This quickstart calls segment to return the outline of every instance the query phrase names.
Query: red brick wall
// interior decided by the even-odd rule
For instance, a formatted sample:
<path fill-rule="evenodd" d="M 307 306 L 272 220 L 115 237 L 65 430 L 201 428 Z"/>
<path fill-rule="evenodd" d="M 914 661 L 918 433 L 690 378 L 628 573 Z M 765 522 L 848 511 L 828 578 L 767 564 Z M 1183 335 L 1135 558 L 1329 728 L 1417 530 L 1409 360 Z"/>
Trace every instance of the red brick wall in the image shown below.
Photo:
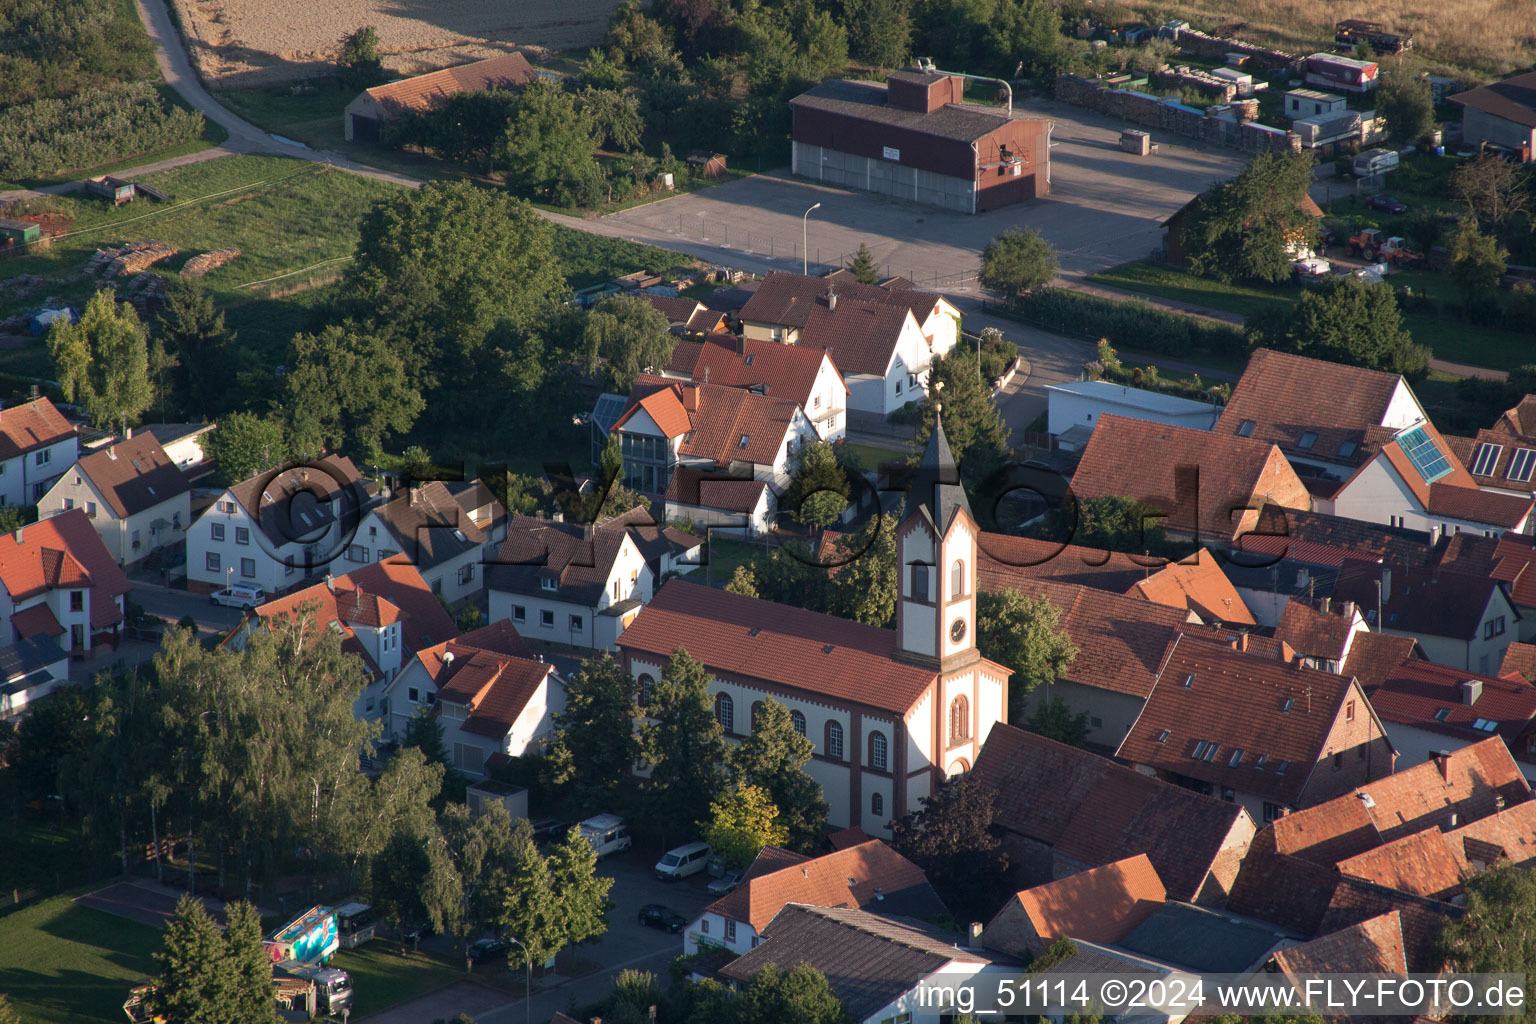
<path fill-rule="evenodd" d="M 1315 766 L 1300 800 L 1300 807 L 1309 807 L 1347 793 L 1368 782 L 1392 774 L 1394 755 L 1380 726 L 1372 714 L 1364 693 L 1357 685 L 1351 685 L 1325 744 L 1322 757 Z M 1350 701 L 1354 706 L 1354 720 L 1350 721 L 1348 715 Z"/>

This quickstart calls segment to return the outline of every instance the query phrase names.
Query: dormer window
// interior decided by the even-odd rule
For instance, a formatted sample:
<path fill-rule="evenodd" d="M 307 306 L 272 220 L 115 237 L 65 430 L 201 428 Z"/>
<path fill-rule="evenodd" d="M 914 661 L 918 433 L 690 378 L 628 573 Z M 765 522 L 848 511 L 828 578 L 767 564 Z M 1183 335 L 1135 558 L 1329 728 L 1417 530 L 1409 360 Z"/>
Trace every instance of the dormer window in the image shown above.
<path fill-rule="evenodd" d="M 1349 458 L 1353 456 L 1357 450 L 1358 446 L 1356 441 L 1351 440 L 1346 440 L 1340 444 L 1337 455 L 1341 458 Z"/>
<path fill-rule="evenodd" d="M 1297 443 L 1297 447 L 1305 451 L 1309 451 L 1315 446 L 1318 436 L 1316 432 L 1309 431 L 1302 434 Z"/>
<path fill-rule="evenodd" d="M 541 579 L 541 589 L 548 591 L 553 591 L 557 590 L 558 583 L 556 579 L 547 577 Z"/>

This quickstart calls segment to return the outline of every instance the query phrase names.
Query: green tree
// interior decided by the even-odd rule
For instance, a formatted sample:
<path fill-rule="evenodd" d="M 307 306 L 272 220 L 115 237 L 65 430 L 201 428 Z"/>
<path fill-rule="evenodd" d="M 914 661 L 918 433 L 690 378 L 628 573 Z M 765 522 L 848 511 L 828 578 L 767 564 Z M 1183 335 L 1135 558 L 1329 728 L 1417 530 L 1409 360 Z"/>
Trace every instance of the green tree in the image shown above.
<path fill-rule="evenodd" d="M 848 29 L 849 50 L 852 55 L 879 68 L 899 68 L 905 64 L 910 50 L 912 27 L 904 6 L 896 0 L 844 0 L 844 22 Z"/>
<path fill-rule="evenodd" d="M 1483 233 L 1474 219 L 1467 217 L 1460 222 L 1451 240 L 1449 273 L 1462 294 L 1465 305 L 1470 311 L 1481 305 L 1491 307 L 1495 304 L 1493 298 L 1506 269 L 1507 253 L 1492 235 Z"/>
<path fill-rule="evenodd" d="M 418 747 L 403 747 L 390 759 L 376 780 L 358 789 L 347 803 L 333 807 L 324 832 L 326 846 L 341 852 L 332 859 L 343 868 L 347 883 L 367 889 L 374 861 L 394 836 L 401 833 L 420 839 L 431 835 L 435 827 L 432 803 L 443 789 L 445 769 L 440 763 L 427 761 Z"/>
<path fill-rule="evenodd" d="M 1529 976 L 1536 975 L 1536 875 L 1527 869 L 1506 864 L 1470 877 L 1465 883 L 1466 914 L 1443 924 L 1437 940 L 1437 950 L 1445 959 L 1449 969 L 1459 972 L 1495 973 L 1510 972 Z M 1527 989 L 1527 1009 L 1523 1017 L 1529 1019 L 1529 989 Z M 1483 1017 L 1475 1019 L 1489 1021 L 1506 1018 Z"/>
<path fill-rule="evenodd" d="M 289 372 L 286 376 L 286 410 L 289 420 L 289 433 L 298 448 L 305 451 L 346 448 L 363 453 L 377 453 L 385 437 L 408 431 L 426 406 L 420 393 L 410 384 L 405 365 L 390 341 L 349 324 L 340 326 L 331 324 L 315 335 L 298 333 L 292 341 Z"/>
<path fill-rule="evenodd" d="M 1107 496 L 1065 502 L 1051 513 L 1044 533 L 1053 542 L 1070 543 L 1103 551 L 1140 555 L 1146 552 L 1160 552 L 1168 545 L 1160 525 L 1162 515 L 1153 506 L 1129 497 Z"/>
<path fill-rule="evenodd" d="M 839 564 L 826 584 L 827 610 L 839 616 L 869 625 L 888 627 L 894 622 L 899 590 L 896 542 L 897 519 L 889 513 L 874 517 L 855 534 L 839 537 L 835 543 L 834 561 Z"/>
<path fill-rule="evenodd" d="M 1278 282 L 1290 279 L 1293 245 L 1313 243 L 1317 232 L 1311 218 L 1301 209 L 1312 175 L 1312 156 L 1305 151 L 1295 154 L 1262 153 L 1255 157 L 1247 168 L 1230 181 L 1220 183 L 1200 196 L 1192 212 L 1184 219 L 1183 244 L 1192 273 L 1213 276 L 1225 283 L 1238 279 Z"/>
<path fill-rule="evenodd" d="M 777 823 L 785 831 L 785 839 L 777 842 L 803 852 L 811 852 L 824 834 L 828 809 L 819 784 L 803 769 L 814 755 L 814 746 L 802 732 L 804 719 L 798 727 L 789 710 L 780 702 L 770 697 L 763 701 L 751 724 L 751 733 L 731 750 L 729 760 L 732 775 L 741 793 L 750 788 L 762 790 L 777 811 Z"/>
<path fill-rule="evenodd" d="M 1269 327 L 1254 333 L 1267 346 L 1321 359 L 1379 369 L 1411 376 L 1420 375 L 1428 369 L 1429 351 L 1415 344 L 1402 323 L 1400 310 L 1391 286 L 1384 282 L 1370 283 L 1351 276 L 1327 280 L 1318 287 L 1304 290 L 1292 310 Z"/>
<path fill-rule="evenodd" d="M 838 521 L 847 509 L 852 489 L 846 473 L 838 461 L 836 453 L 830 444 L 824 441 L 814 441 L 803 448 L 780 508 L 791 510 L 797 521 L 812 527 L 827 527 Z"/>
<path fill-rule="evenodd" d="M 614 11 L 605 40 L 609 60 L 621 67 L 629 67 L 645 73 L 678 61 L 674 39 L 668 28 L 656 20 L 647 16 L 639 0 L 624 0 Z"/>
<path fill-rule="evenodd" d="M 1040 685 L 1059 679 L 1074 661 L 1078 651 L 1061 626 L 1060 611 L 1044 597 L 1032 597 L 1013 590 L 998 592 L 983 590 L 977 596 L 976 642 L 981 655 L 1010 669 L 1008 721 L 1016 724 L 1022 721 L 1027 695 Z"/>
<path fill-rule="evenodd" d="M 177 277 L 167 291 L 165 305 L 157 316 L 154 333 L 177 363 L 169 387 L 178 407 L 191 413 L 203 416 L 223 408 L 222 399 L 239 367 L 233 346 L 235 334 L 227 329 L 223 315 L 199 279 Z"/>
<path fill-rule="evenodd" d="M 1033 228 L 1027 230 L 1011 227 L 987 243 L 982 254 L 979 281 L 984 288 L 1002 294 L 1011 305 L 1031 291 L 1048 285 L 1055 277 L 1060 267 L 1054 247 Z"/>
<path fill-rule="evenodd" d="M 360 224 L 360 240 L 341 288 L 342 304 L 362 324 L 393 342 L 413 388 L 426 394 L 441 379 L 459 386 L 481 371 L 480 349 L 492 327 L 504 323 L 507 330 L 529 335 L 542 328 L 566 291 L 563 276 L 552 248 L 553 229 L 527 204 L 503 193 L 462 182 L 432 183 L 415 190 L 403 190 L 375 204 Z"/>
<path fill-rule="evenodd" d="M 660 372 L 670 361 L 677 339 L 669 331 L 666 317 L 649 302 L 636 296 L 616 296 L 604 300 L 587 316 L 581 334 L 581 362 L 588 373 L 601 373 L 603 388 L 607 390 L 626 393 L 633 387 L 636 376 L 643 372 Z"/>
<path fill-rule="evenodd" d="M 533 964 L 541 964 L 553 957 L 565 946 L 565 917 L 552 883 L 549 867 L 536 847 L 530 822 L 520 818 L 512 833 L 511 884 L 498 922 L 524 943 L 527 955 Z"/>
<path fill-rule="evenodd" d="M 557 738 L 550 755 L 553 781 L 565 788 L 567 805 L 585 815 L 615 805 L 623 785 L 641 756 L 636 727 L 640 712 L 636 699 L 636 684 L 610 656 L 606 654 L 584 663 L 582 669 L 567 682 L 565 710 L 554 715 Z"/>
<path fill-rule="evenodd" d="M 1402 58 L 1383 64 L 1378 75 L 1375 102 L 1377 111 L 1386 118 L 1392 137 L 1406 144 L 1415 145 L 1426 141 L 1435 125 L 1432 91 L 1428 79 L 1411 73 Z"/>
<path fill-rule="evenodd" d="M 644 126 L 638 98 L 632 94 L 614 89 L 597 89 L 589 86 L 580 94 L 579 107 L 590 118 L 596 141 L 607 148 L 623 152 L 633 152 L 639 150 Z"/>
<path fill-rule="evenodd" d="M 1087 740 L 1089 729 L 1089 716 L 1086 711 L 1074 714 L 1069 705 L 1061 698 L 1055 697 L 1045 701 L 1041 701 L 1024 726 L 1030 731 L 1068 745 L 1082 747 Z"/>
<path fill-rule="evenodd" d="M 760 597 L 757 585 L 756 576 L 751 566 L 747 564 L 740 564 L 735 567 L 731 578 L 723 588 L 727 592 L 753 598 Z"/>
<path fill-rule="evenodd" d="M 505 806 L 499 802 L 488 802 L 479 816 L 474 816 L 464 803 L 452 802 L 443 807 L 440 823 L 447 853 L 455 868 L 463 896 L 464 934 L 466 941 L 480 934 L 496 922 L 509 895 L 514 864 L 513 851 L 513 822 Z"/>
<path fill-rule="evenodd" d="M 1038 76 L 1050 75 L 1056 72 L 1064 41 L 1061 33 L 1062 19 L 1059 7 L 1045 0 L 1005 0 L 997 5 L 996 14 L 988 27 L 988 43 L 992 52 L 992 65 L 997 73 L 1013 77 L 1021 67 L 1024 72 Z"/>
<path fill-rule="evenodd" d="M 725 791 L 711 804 L 709 817 L 700 823 L 702 838 L 734 867 L 744 869 L 766 845 L 782 846 L 787 841 L 788 830 L 779 819 L 779 811 L 765 790 L 756 786 L 746 785 Z"/>
<path fill-rule="evenodd" d="M 498 163 L 508 171 L 508 184 L 527 195 L 543 198 L 561 206 L 575 205 L 578 183 L 601 174 L 593 155 L 598 143 L 591 114 L 578 106 L 574 97 L 559 86 L 538 79 L 526 86 L 520 95 L 515 114 L 498 147 Z"/>
<path fill-rule="evenodd" d="M 227 485 L 239 482 L 288 462 L 292 453 L 283 424 L 278 420 L 243 412 L 235 412 L 222 417 L 203 441 L 205 454 L 218 465 L 220 479 Z"/>
<path fill-rule="evenodd" d="M 678 836 L 689 833 L 697 821 L 704 819 L 724 784 L 725 750 L 722 727 L 716 717 L 709 689 L 712 678 L 705 667 L 680 648 L 674 652 L 655 687 L 647 712 L 649 719 L 642 727 L 642 750 L 653 771 L 642 788 L 653 811 L 649 816 L 663 835 Z"/>
<path fill-rule="evenodd" d="M 862 285 L 876 285 L 878 277 L 878 267 L 871 251 L 866 243 L 861 242 L 848 268 Z"/>
<path fill-rule="evenodd" d="M 601 90 L 620 90 L 624 84 L 624 71 L 618 64 L 609 59 L 608 55 L 600 49 L 589 49 L 587 58 L 581 64 L 580 79 L 583 85 L 589 88 Z"/>
<path fill-rule="evenodd" d="M 553 848 L 547 860 L 552 889 L 558 901 L 563 945 L 567 946 L 595 941 L 607 933 L 606 913 L 613 907 L 609 897 L 615 879 L 598 873 L 596 851 L 577 826 L 573 826 L 561 842 Z"/>
<path fill-rule="evenodd" d="M 227 948 L 220 930 L 200 901 L 184 893 L 178 901 L 173 914 L 163 930 L 161 951 L 152 954 L 161 969 L 151 997 L 155 1014 L 175 1024 L 214 1024 L 234 1020 L 228 1012 L 235 993 L 235 979 L 229 969 Z"/>
<path fill-rule="evenodd" d="M 820 971 L 806 963 L 800 963 L 785 971 L 772 963 L 756 973 L 737 996 L 739 1024 L 846 1024 L 848 1014 Z"/>
<path fill-rule="evenodd" d="M 148 371 L 148 343 L 145 328 L 131 305 L 115 303 L 110 289 L 95 292 L 77 323 L 56 321 L 48 333 L 47 344 L 57 378 L 69 400 L 80 404 L 96 426 L 117 425 L 124 430 L 150 406 L 154 395 Z"/>
<path fill-rule="evenodd" d="M 372 860 L 372 901 L 381 918 L 403 937 L 407 931 L 427 923 L 440 933 L 459 934 L 463 926 L 463 883 L 449 854 L 447 842 L 434 825 L 425 835 L 404 829 L 395 833 Z"/>
<path fill-rule="evenodd" d="M 224 970 L 228 987 L 225 1019 L 240 1024 L 275 1024 L 278 1019 L 272 987 L 272 961 L 263 939 L 260 913 L 250 902 L 236 901 L 226 906 L 226 926 L 223 934 L 226 961 Z"/>
<path fill-rule="evenodd" d="M 947 779 L 934 795 L 922 798 L 921 808 L 892 823 L 893 848 L 922 868 L 944 901 L 961 920 L 972 920 L 994 908 L 993 892 L 1003 880 L 1009 859 L 991 830 L 996 814 L 993 790 L 970 773 Z"/>
<path fill-rule="evenodd" d="M 444 772 L 442 787 L 447 793 L 449 800 L 461 800 L 467 782 L 453 767 L 445 741 L 443 725 L 434 709 L 420 708 L 406 721 L 401 741 L 401 748 L 414 748 L 420 751 L 425 762 L 441 766 Z"/>
<path fill-rule="evenodd" d="M 350 88 L 359 89 L 367 88 L 384 80 L 377 30 L 372 25 L 362 27 L 343 37 L 340 42 L 336 65 L 344 81 Z"/>
<path fill-rule="evenodd" d="M 962 343 L 951 350 L 949 354 L 932 360 L 928 385 L 928 400 L 922 407 L 921 418 L 910 462 L 915 465 L 918 454 L 924 450 L 938 416 L 936 405 L 941 405 L 945 436 L 965 484 L 973 488 L 1001 467 L 1010 456 L 1009 430 L 992 398 L 989 382 L 983 381 L 976 353 Z"/>

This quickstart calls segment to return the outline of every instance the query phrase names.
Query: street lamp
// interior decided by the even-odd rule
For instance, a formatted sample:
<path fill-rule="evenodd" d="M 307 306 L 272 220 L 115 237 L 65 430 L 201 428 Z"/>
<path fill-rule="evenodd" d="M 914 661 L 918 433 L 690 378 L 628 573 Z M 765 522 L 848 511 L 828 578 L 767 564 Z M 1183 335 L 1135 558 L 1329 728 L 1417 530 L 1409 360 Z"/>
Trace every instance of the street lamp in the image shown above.
<path fill-rule="evenodd" d="M 803 219 L 802 246 L 803 268 L 803 276 L 808 276 L 808 252 L 807 248 L 808 234 L 808 219 L 809 213 L 819 208 L 822 204 L 818 201 L 804 212 Z"/>
<path fill-rule="evenodd" d="M 510 941 L 517 944 L 523 951 L 525 956 L 525 1024 L 529 1022 L 531 1013 L 530 1004 L 531 980 L 531 957 L 526 946 L 513 936 L 507 934 L 506 938 Z"/>

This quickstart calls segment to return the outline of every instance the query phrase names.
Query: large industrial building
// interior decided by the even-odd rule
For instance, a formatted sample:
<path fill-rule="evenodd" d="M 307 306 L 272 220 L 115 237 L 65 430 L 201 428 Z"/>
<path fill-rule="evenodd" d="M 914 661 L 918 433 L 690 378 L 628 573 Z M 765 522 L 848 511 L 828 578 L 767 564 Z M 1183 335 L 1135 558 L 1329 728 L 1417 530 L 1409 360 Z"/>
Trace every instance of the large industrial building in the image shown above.
<path fill-rule="evenodd" d="M 792 172 L 817 181 L 876 192 L 960 212 L 975 214 L 1050 193 L 1049 140 L 1053 122 L 963 101 L 964 78 L 943 73 L 908 70 L 891 73 L 885 84 L 837 80 L 826 82 L 793 99 Z"/>

